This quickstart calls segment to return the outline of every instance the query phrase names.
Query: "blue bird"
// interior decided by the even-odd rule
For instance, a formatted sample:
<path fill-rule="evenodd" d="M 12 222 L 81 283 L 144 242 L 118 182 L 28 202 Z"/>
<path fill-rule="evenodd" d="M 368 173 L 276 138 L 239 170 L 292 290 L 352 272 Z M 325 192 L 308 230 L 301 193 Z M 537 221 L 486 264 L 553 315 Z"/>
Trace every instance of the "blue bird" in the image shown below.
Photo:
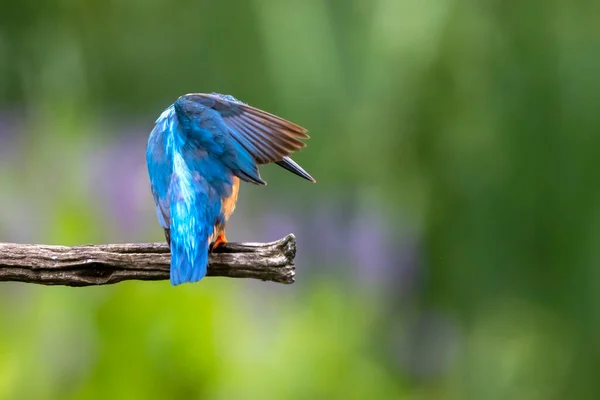
<path fill-rule="evenodd" d="M 209 251 L 226 242 L 225 225 L 234 210 L 238 195 L 240 180 L 259 185 L 265 185 L 259 174 L 258 165 L 274 163 L 303 178 L 315 182 L 313 178 L 288 156 L 306 146 L 302 139 L 309 139 L 305 129 L 282 118 L 250 106 L 228 95 L 199 93 L 181 96 L 159 116 L 149 137 L 146 155 L 150 181 L 158 218 L 171 249 L 170 281 L 173 285 L 200 280 L 206 275 Z"/>

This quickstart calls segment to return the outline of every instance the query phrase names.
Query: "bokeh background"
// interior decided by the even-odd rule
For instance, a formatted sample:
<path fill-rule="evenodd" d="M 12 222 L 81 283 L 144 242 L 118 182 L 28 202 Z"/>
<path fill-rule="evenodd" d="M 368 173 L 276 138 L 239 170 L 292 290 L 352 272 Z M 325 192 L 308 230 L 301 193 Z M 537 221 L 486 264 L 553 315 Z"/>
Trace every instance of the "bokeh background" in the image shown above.
<path fill-rule="evenodd" d="M 0 283 L 0 399 L 566 399 L 600 399 L 600 111 L 600 3 L 587 1 L 363 0 L 97 1 L 0 2 L 0 242 L 67 244 L 162 241 L 149 188 L 144 156 L 147 137 L 158 114 L 182 93 L 215 91 L 229 94 L 309 128 L 312 138 L 295 159 L 319 180 L 314 186 L 273 165 L 261 168 L 268 187 L 244 186 L 227 234 L 234 241 L 272 241 L 293 231 L 298 238 L 297 283 L 291 286 L 218 278 L 174 288 L 166 282 L 128 282 L 97 288 L 38 287 L 19 283 Z"/>

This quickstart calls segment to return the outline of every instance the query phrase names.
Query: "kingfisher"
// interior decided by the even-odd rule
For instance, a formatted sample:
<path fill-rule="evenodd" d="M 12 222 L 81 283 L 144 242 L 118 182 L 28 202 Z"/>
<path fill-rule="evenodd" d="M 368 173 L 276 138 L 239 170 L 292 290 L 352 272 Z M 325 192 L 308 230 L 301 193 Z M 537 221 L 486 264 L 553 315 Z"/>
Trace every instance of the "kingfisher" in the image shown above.
<path fill-rule="evenodd" d="M 206 274 L 209 253 L 227 241 L 225 233 L 226 223 L 234 211 L 238 196 L 240 180 L 261 186 L 266 184 L 259 174 L 258 165 L 274 163 L 307 180 L 315 182 L 314 178 L 288 156 L 306 146 L 303 140 L 308 139 L 307 130 L 294 123 L 244 103 L 229 95 L 193 93 L 181 96 L 159 116 L 149 137 L 146 153 L 147 166 L 158 219 L 171 250 L 170 282 L 173 286 L 200 281 Z"/>

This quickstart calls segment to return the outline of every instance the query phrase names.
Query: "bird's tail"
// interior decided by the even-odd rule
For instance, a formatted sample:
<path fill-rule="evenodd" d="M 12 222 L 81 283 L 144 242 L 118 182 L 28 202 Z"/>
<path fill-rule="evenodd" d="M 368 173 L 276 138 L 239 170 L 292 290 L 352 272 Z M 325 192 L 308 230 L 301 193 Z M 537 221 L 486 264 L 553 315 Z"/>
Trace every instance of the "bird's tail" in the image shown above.
<path fill-rule="evenodd" d="M 182 160 L 178 160 L 176 155 L 174 172 L 170 189 L 171 194 L 170 209 L 170 220 L 171 258 L 170 280 L 173 285 L 184 283 L 197 282 L 205 276 L 207 271 L 209 244 L 208 242 L 214 228 L 214 217 L 211 212 L 212 208 L 208 201 L 206 189 L 202 191 L 201 182 L 194 180 Z M 213 223 L 209 223 L 212 219 Z"/>

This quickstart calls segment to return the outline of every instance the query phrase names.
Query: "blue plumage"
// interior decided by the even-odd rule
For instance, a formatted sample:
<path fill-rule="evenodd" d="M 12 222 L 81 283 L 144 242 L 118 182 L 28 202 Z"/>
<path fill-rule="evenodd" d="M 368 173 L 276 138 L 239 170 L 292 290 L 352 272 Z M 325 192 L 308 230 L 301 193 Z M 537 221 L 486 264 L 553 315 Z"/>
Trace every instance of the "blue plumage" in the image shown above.
<path fill-rule="evenodd" d="M 203 278 L 206 274 L 210 244 L 221 234 L 224 239 L 224 226 L 235 205 L 238 179 L 256 184 L 265 184 L 258 171 L 258 165 L 273 162 L 308 180 L 315 180 L 287 156 L 305 146 L 301 139 L 308 138 L 304 129 L 290 122 L 240 102 L 232 97 L 214 94 L 191 94 L 183 96 L 165 110 L 157 120 L 149 138 L 146 156 L 152 191 L 159 221 L 171 246 L 171 284 L 176 285 L 187 282 L 195 282 Z"/>

